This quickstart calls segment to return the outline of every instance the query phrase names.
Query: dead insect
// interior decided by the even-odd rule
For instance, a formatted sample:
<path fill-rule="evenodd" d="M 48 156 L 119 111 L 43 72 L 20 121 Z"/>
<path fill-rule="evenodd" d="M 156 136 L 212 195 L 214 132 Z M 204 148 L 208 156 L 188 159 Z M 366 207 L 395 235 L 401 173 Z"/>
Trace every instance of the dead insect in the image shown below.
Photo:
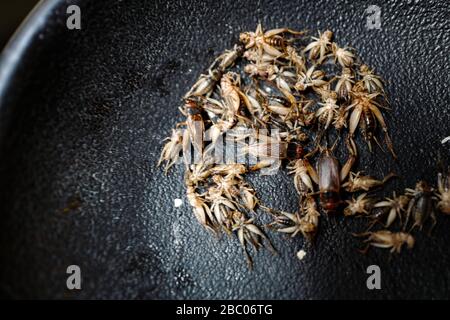
<path fill-rule="evenodd" d="M 345 201 L 349 204 L 348 205 L 344 210 L 344 215 L 347 216 L 353 216 L 363 214 L 369 214 L 369 212 L 373 205 L 373 199 L 367 197 L 367 193 L 364 193 L 360 195 L 355 199 L 354 196 L 351 200 L 347 200 Z"/>
<path fill-rule="evenodd" d="M 434 210 L 433 189 L 424 181 L 420 181 L 416 184 L 415 189 L 406 188 L 406 195 L 412 197 L 409 203 L 406 216 L 405 224 L 403 229 L 405 230 L 412 215 L 414 222 L 410 229 L 411 230 L 418 226 L 421 231 L 424 224 L 430 217 L 432 221 L 432 225 L 430 229 L 430 233 L 434 227 L 436 223 L 436 219 Z"/>
<path fill-rule="evenodd" d="M 167 173 L 171 166 L 177 162 L 180 157 L 180 151 L 182 150 L 183 136 L 181 130 L 177 130 L 173 129 L 171 137 L 164 139 L 169 140 L 164 146 L 159 159 L 157 166 L 161 166 L 162 162 L 166 161 L 166 164 L 164 170 Z"/>
<path fill-rule="evenodd" d="M 325 72 L 321 70 L 315 70 L 315 65 L 312 65 L 306 72 L 302 71 L 298 74 L 298 78 L 296 84 L 295 82 L 294 88 L 299 91 L 304 91 L 308 89 L 309 88 L 315 89 L 319 88 L 327 84 L 328 82 L 323 79 L 325 76 Z"/>
<path fill-rule="evenodd" d="M 242 164 L 219 164 L 221 165 L 217 165 L 210 169 L 210 171 L 214 174 L 219 174 L 225 176 L 229 176 L 236 177 L 240 179 L 242 179 L 242 174 L 246 174 L 247 170 L 246 166 Z"/>
<path fill-rule="evenodd" d="M 367 65 L 363 64 L 360 66 L 359 75 L 363 78 L 361 79 L 367 92 L 372 93 L 384 93 L 383 83 L 381 77 L 374 74 L 372 70 L 367 66 Z"/>
<path fill-rule="evenodd" d="M 233 201 L 228 199 L 225 197 L 217 193 L 215 189 L 209 189 L 207 199 L 212 203 L 211 207 L 211 211 L 212 211 L 217 222 L 228 234 L 231 233 L 233 224 L 232 217 L 233 212 L 237 209 Z"/>
<path fill-rule="evenodd" d="M 188 143 L 192 143 L 198 156 L 203 154 L 204 140 L 205 127 L 204 120 L 202 114 L 203 111 L 200 100 L 197 98 L 186 98 L 185 101 L 184 108 L 183 112 L 187 117 L 186 123 L 188 136 L 188 139 L 184 139 L 185 146 Z"/>
<path fill-rule="evenodd" d="M 295 48 L 291 46 L 287 46 L 286 49 L 287 57 L 295 67 L 297 73 L 302 72 L 306 72 L 306 61 L 303 55 L 301 55 L 297 52 Z"/>
<path fill-rule="evenodd" d="M 241 156 L 249 155 L 255 158 L 271 158 L 279 160 L 286 159 L 287 157 L 288 143 L 282 140 L 276 136 L 269 136 L 262 133 L 257 134 L 248 138 L 250 138 L 248 143 L 238 143 L 238 155 Z"/>
<path fill-rule="evenodd" d="M 367 252 L 370 246 L 381 248 L 391 249 L 390 252 L 393 253 L 400 253 L 403 245 L 406 244 L 409 249 L 413 248 L 415 242 L 413 236 L 407 233 L 403 232 L 393 232 L 386 230 L 380 230 L 382 231 L 371 232 L 367 232 L 360 234 L 354 234 L 354 236 L 361 237 L 368 237 L 364 242 L 369 242 L 365 249 L 362 250 L 363 254 Z"/>
<path fill-rule="evenodd" d="M 228 50 L 218 57 L 217 60 L 219 63 L 218 67 L 221 72 L 223 72 L 228 68 L 233 65 L 238 58 L 242 56 L 245 50 L 244 46 L 240 44 L 236 44 L 233 49 L 234 50 Z"/>
<path fill-rule="evenodd" d="M 339 161 L 331 154 L 336 144 L 330 149 L 326 148 L 322 148 L 321 154 L 317 163 L 318 184 L 319 186 L 320 202 L 323 209 L 328 212 L 334 212 L 341 203 L 340 194 L 341 184 L 347 176 L 356 159 L 355 152 L 349 144 L 348 149 L 350 153 L 349 158 L 340 171 Z"/>
<path fill-rule="evenodd" d="M 201 96 L 205 95 L 209 96 L 212 92 L 216 84 L 220 79 L 222 75 L 222 71 L 212 67 L 208 70 L 208 74 L 202 74 L 198 80 L 183 98 L 186 99 L 192 96 Z"/>
<path fill-rule="evenodd" d="M 402 220 L 402 216 L 406 209 L 408 205 L 410 198 L 404 195 L 396 196 L 396 194 L 394 191 L 393 198 L 385 198 L 385 200 L 379 202 L 374 205 L 374 208 L 384 208 L 388 209 L 388 216 L 386 222 L 386 228 L 390 226 L 394 222 L 397 217 L 400 221 L 401 224 Z"/>
<path fill-rule="evenodd" d="M 228 107 L 225 102 L 210 98 L 207 98 L 203 108 L 209 116 L 210 119 L 213 124 L 205 133 L 205 139 L 209 139 L 212 141 L 212 145 L 214 145 L 219 137 L 230 129 L 236 124 L 238 115 L 237 112 Z"/>
<path fill-rule="evenodd" d="M 293 108 L 293 107 L 290 101 L 286 98 L 282 96 L 268 96 L 266 100 L 263 104 L 263 107 L 269 112 L 273 115 L 279 116 L 282 119 L 287 117 L 291 112 Z"/>
<path fill-rule="evenodd" d="M 271 77 L 276 73 L 276 69 L 274 65 L 271 63 L 265 62 L 267 63 L 253 63 L 247 64 L 244 68 L 244 72 L 248 73 L 251 77 L 258 77 L 263 79 L 267 79 Z"/>
<path fill-rule="evenodd" d="M 352 89 L 354 82 L 354 77 L 353 73 L 351 69 L 346 67 L 347 68 L 343 68 L 341 76 L 337 76 L 334 78 L 338 79 L 337 84 L 336 82 L 335 90 L 340 98 L 347 100 L 349 99 L 349 95 L 352 90 Z"/>
<path fill-rule="evenodd" d="M 227 72 L 222 78 L 220 83 L 221 93 L 225 103 L 225 106 L 235 114 L 237 114 L 239 110 L 241 99 L 241 95 L 243 95 L 240 89 L 240 76 L 233 72 Z"/>
<path fill-rule="evenodd" d="M 279 50 L 285 48 L 288 42 L 280 35 L 284 33 L 289 33 L 295 35 L 303 35 L 304 32 L 295 31 L 287 28 L 283 28 L 270 30 L 264 32 L 261 24 L 259 23 L 255 32 L 244 32 L 240 34 L 239 38 L 241 43 L 245 44 L 245 48 L 248 49 L 256 47 L 259 52 L 259 56 L 261 56 L 265 53 L 277 57 L 283 56 L 283 52 Z"/>
<path fill-rule="evenodd" d="M 323 124 L 325 130 L 327 129 L 335 118 L 339 109 L 339 107 L 337 104 L 337 96 L 336 92 L 332 91 L 328 93 L 324 102 L 318 104 L 321 106 L 317 111 L 315 116 L 318 117 L 319 122 Z"/>
<path fill-rule="evenodd" d="M 443 213 L 449 215 L 450 213 L 450 168 L 446 176 L 444 177 L 442 173 L 438 174 L 438 190 L 437 196 L 439 201 L 437 205 L 437 208 Z"/>
<path fill-rule="evenodd" d="M 300 222 L 300 216 L 298 212 L 296 213 L 291 213 L 280 211 L 278 216 L 275 217 L 275 221 L 270 224 L 270 226 L 277 224 L 277 225 L 281 225 L 276 231 L 283 233 L 291 234 L 291 237 L 295 237 L 300 231 L 301 234 L 303 227 Z"/>
<path fill-rule="evenodd" d="M 206 181 L 211 174 L 210 165 L 205 164 L 204 162 L 201 162 L 197 164 L 192 164 L 186 168 L 185 175 L 185 183 L 187 186 L 191 186 L 196 187 L 200 184 Z"/>
<path fill-rule="evenodd" d="M 206 228 L 211 231 L 215 232 L 215 225 L 217 225 L 216 221 L 213 216 L 205 198 L 205 194 L 198 194 L 193 186 L 187 186 L 187 197 L 189 204 L 193 207 L 193 211 L 195 216 L 200 223 Z"/>
<path fill-rule="evenodd" d="M 291 99 L 292 94 L 291 89 L 291 82 L 293 86 L 294 81 L 295 83 L 296 74 L 287 68 L 283 67 L 278 68 L 277 66 L 274 66 L 274 70 L 275 72 L 267 79 L 270 81 L 274 82 L 279 90 L 287 97 L 289 98 L 290 102 L 295 104 L 295 98 Z"/>
<path fill-rule="evenodd" d="M 318 229 L 319 221 L 320 214 L 317 208 L 316 200 L 311 196 L 307 196 L 303 202 L 301 208 L 302 216 L 299 223 L 303 224 L 302 233 L 307 239 L 311 241 L 314 237 Z"/>
<path fill-rule="evenodd" d="M 352 66 L 354 62 L 355 56 L 348 48 L 340 48 L 336 43 L 332 43 L 332 53 L 335 59 L 335 61 L 338 61 L 340 65 L 344 68 Z"/>
<path fill-rule="evenodd" d="M 331 42 L 333 35 L 332 31 L 326 30 L 322 35 L 319 30 L 319 37 L 311 37 L 314 41 L 307 45 L 303 52 L 309 52 L 309 60 L 316 60 L 320 64 L 325 59 L 327 54 L 331 49 Z"/>
<path fill-rule="evenodd" d="M 352 103 L 347 107 L 347 111 L 353 109 L 349 121 L 349 133 L 351 137 L 353 137 L 358 126 L 360 127 L 364 138 L 368 145 L 371 151 L 371 141 L 374 140 L 378 143 L 374 135 L 377 122 L 379 123 L 385 135 L 385 142 L 389 150 L 395 159 L 396 157 L 391 140 L 389 136 L 387 126 L 381 113 L 380 109 L 382 106 L 375 100 L 379 93 L 367 93 L 364 89 L 359 86 L 355 86 L 351 94 L 353 98 Z"/>
<path fill-rule="evenodd" d="M 256 206 L 259 202 L 258 198 L 256 196 L 255 190 L 247 184 L 246 183 L 242 183 L 239 190 L 240 190 L 240 199 L 242 203 L 243 206 L 249 211 L 254 211 L 254 210 Z"/>
<path fill-rule="evenodd" d="M 210 189 L 215 189 L 215 193 L 226 196 L 227 198 L 231 200 L 236 197 L 239 193 L 240 180 L 233 176 L 227 176 L 215 175 L 211 177 L 213 178 L 212 179 L 215 184 L 214 186 L 210 187 Z"/>
<path fill-rule="evenodd" d="M 318 181 L 318 178 L 316 172 L 307 159 L 303 158 L 304 159 L 300 158 L 291 162 L 291 164 L 286 168 L 289 170 L 289 174 L 294 174 L 294 184 L 297 191 L 301 196 L 308 190 L 312 192 L 314 189 L 312 181 Z M 303 184 L 306 186 L 307 190 L 304 190 Z"/>
<path fill-rule="evenodd" d="M 243 57 L 249 61 L 259 64 L 263 64 L 267 63 L 274 64 L 278 57 L 265 53 L 264 52 L 262 56 L 260 56 L 258 51 L 250 49 L 251 50 L 248 50 L 243 53 Z"/>
<path fill-rule="evenodd" d="M 334 126 L 336 130 L 340 131 L 345 127 L 346 129 L 347 125 L 347 121 L 348 113 L 345 107 L 344 106 L 340 106 L 338 110 L 335 113 L 333 122 L 333 126 Z"/>
<path fill-rule="evenodd" d="M 276 211 L 269 208 L 264 208 L 273 215 L 275 219 L 269 226 L 278 226 L 277 231 L 283 233 L 291 234 L 291 237 L 295 237 L 300 232 L 304 237 L 310 241 L 312 241 L 317 231 L 319 221 L 320 213 L 318 212 L 316 202 L 312 196 L 308 196 L 301 204 L 301 207 L 299 211 L 295 213 L 290 213 L 282 211 Z"/>
<path fill-rule="evenodd" d="M 365 176 L 361 174 L 361 172 L 356 173 L 350 172 L 349 180 L 342 185 L 348 192 L 367 191 L 376 187 L 382 186 L 384 184 L 390 179 L 396 176 L 394 173 L 390 173 L 382 180 L 378 180 L 370 176 Z"/>
<path fill-rule="evenodd" d="M 270 251 L 275 254 L 276 252 L 269 240 L 261 230 L 253 223 L 254 219 L 255 218 L 247 219 L 243 213 L 238 211 L 234 211 L 232 215 L 233 222 L 232 230 L 237 231 L 237 235 L 240 243 L 243 248 L 249 268 L 252 268 L 252 261 L 250 256 L 247 250 L 247 243 L 250 243 L 255 249 L 259 249 L 262 245 L 260 238 L 265 240 L 267 246 Z"/>

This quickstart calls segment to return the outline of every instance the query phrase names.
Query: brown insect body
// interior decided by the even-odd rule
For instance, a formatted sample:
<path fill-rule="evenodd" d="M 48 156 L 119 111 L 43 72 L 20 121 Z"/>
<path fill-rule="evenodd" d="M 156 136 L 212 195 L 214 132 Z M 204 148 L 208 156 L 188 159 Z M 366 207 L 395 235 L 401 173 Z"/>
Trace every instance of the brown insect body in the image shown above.
<path fill-rule="evenodd" d="M 334 212 L 341 203 L 340 196 L 340 168 L 338 160 L 334 157 L 327 148 L 321 155 L 318 161 L 317 166 L 318 180 L 320 196 L 320 201 L 322 206 L 325 211 L 330 212 Z"/>
<path fill-rule="evenodd" d="M 370 246 L 378 247 L 379 248 L 390 249 L 390 253 L 400 253 L 402 246 L 406 245 L 409 250 L 414 246 L 415 241 L 413 237 L 409 234 L 404 232 L 392 232 L 388 230 L 379 230 L 381 231 L 363 233 L 355 236 L 362 236 L 368 238 L 364 241 L 368 243 L 368 244 L 364 250 L 361 252 L 366 253 Z"/>
<path fill-rule="evenodd" d="M 362 114 L 360 120 L 360 126 L 361 132 L 365 141 L 368 143 L 369 149 L 371 149 L 371 142 L 374 137 L 374 133 L 377 125 L 375 117 L 371 111 L 367 109 L 363 109 Z"/>
<path fill-rule="evenodd" d="M 413 196 L 413 199 L 411 199 L 408 207 L 406 220 L 405 223 L 404 228 L 406 228 L 411 215 L 414 221 L 411 230 L 418 226 L 421 230 L 424 224 L 430 217 L 432 220 L 432 225 L 431 229 L 435 226 L 436 220 L 434 213 L 434 209 L 433 190 L 425 181 L 419 181 L 416 185 L 416 189 L 406 189 L 408 195 Z"/>
<path fill-rule="evenodd" d="M 286 41 L 280 36 L 274 35 L 276 36 L 274 36 L 270 38 L 265 40 L 266 43 L 272 46 L 280 48 L 284 48 L 286 45 Z"/>
<path fill-rule="evenodd" d="M 390 173 L 383 178 L 382 180 L 378 180 L 371 176 L 362 175 L 361 172 L 356 173 L 350 172 L 350 176 L 347 182 L 344 183 L 343 186 L 348 192 L 368 191 L 373 188 L 379 187 L 386 183 L 390 179 L 396 176 L 394 173 Z"/>
<path fill-rule="evenodd" d="M 241 44 L 236 44 L 232 50 L 227 51 L 216 60 L 220 61 L 218 68 L 221 72 L 223 72 L 229 67 L 233 65 L 238 58 L 242 56 L 245 50 L 245 46 Z"/>
<path fill-rule="evenodd" d="M 193 145 L 196 151 L 200 156 L 203 152 L 204 138 L 205 127 L 204 120 L 202 114 L 203 109 L 198 99 L 191 98 L 187 98 L 185 101 L 184 109 L 187 115 L 187 119 L 186 123 L 190 141 Z"/>

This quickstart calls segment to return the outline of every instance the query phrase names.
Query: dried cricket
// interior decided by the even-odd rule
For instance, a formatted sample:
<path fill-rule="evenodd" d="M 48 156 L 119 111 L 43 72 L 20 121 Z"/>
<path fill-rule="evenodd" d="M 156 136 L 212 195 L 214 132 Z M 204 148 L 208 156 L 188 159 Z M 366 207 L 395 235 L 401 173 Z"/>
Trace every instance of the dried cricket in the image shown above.
<path fill-rule="evenodd" d="M 316 60 L 319 65 L 325 59 L 327 54 L 331 49 L 331 42 L 333 35 L 332 31 L 326 30 L 322 35 L 319 31 L 319 37 L 311 37 L 314 41 L 307 45 L 303 52 L 309 52 L 309 60 Z"/>
<path fill-rule="evenodd" d="M 403 232 L 393 232 L 386 230 L 380 230 L 382 231 L 371 232 L 367 232 L 360 234 L 355 234 L 355 236 L 362 237 L 368 237 L 364 242 L 368 242 L 366 248 L 362 250 L 363 254 L 367 252 L 370 246 L 381 248 L 391 249 L 390 252 L 393 253 L 395 252 L 400 253 L 401 249 L 405 243 L 410 250 L 414 245 L 414 240 L 413 236 L 407 233 Z"/>
<path fill-rule="evenodd" d="M 223 72 L 228 68 L 233 65 L 238 58 L 242 56 L 245 50 L 244 46 L 240 44 L 236 44 L 233 49 L 234 50 L 228 50 L 226 51 L 217 58 L 217 61 L 219 61 L 219 63 L 218 67 L 221 72 Z"/>
<path fill-rule="evenodd" d="M 244 143 L 238 144 L 238 152 L 240 151 L 241 155 L 245 155 L 248 154 L 256 158 L 272 158 L 281 160 L 287 158 L 288 142 L 282 141 L 280 137 L 276 135 L 270 136 L 267 135 L 262 131 L 258 132 L 254 135 L 249 136 L 249 143 Z"/>
<path fill-rule="evenodd" d="M 318 117 L 319 122 L 323 124 L 324 125 L 324 129 L 327 129 L 335 118 L 339 109 L 339 107 L 337 104 L 337 96 L 336 92 L 332 91 L 326 95 L 326 98 L 323 103 L 318 104 L 322 106 L 317 110 L 316 115 L 316 117 Z"/>
<path fill-rule="evenodd" d="M 260 229 L 253 223 L 255 218 L 247 219 L 243 213 L 235 210 L 232 214 L 233 223 L 232 230 L 237 231 L 237 235 L 245 254 L 249 268 L 252 268 L 252 261 L 250 256 L 247 250 L 247 243 L 249 243 L 256 249 L 263 247 L 260 238 L 264 240 L 268 248 L 271 252 L 275 254 L 276 252 L 270 241 Z"/>
<path fill-rule="evenodd" d="M 384 93 L 384 89 L 382 80 L 380 76 L 375 75 L 371 69 L 367 66 L 367 65 L 363 64 L 360 67 L 359 74 L 362 78 L 362 81 L 367 92 L 372 93 Z"/>
<path fill-rule="evenodd" d="M 203 109 L 199 100 L 200 99 L 188 98 L 185 101 L 183 113 L 187 116 L 186 125 L 189 139 L 184 139 L 184 144 L 192 143 L 195 149 L 198 154 L 203 154 L 204 138 L 205 126 L 202 114 Z"/>
<path fill-rule="evenodd" d="M 289 174 L 294 174 L 294 184 L 297 191 L 301 196 L 308 190 L 312 192 L 314 189 L 311 177 L 312 176 L 313 181 L 318 181 L 317 175 L 314 169 L 306 158 L 300 159 L 291 162 L 291 164 L 286 168 L 289 169 Z M 302 186 L 304 185 L 306 186 L 307 190 Z"/>
<path fill-rule="evenodd" d="M 293 108 L 290 101 L 287 99 L 281 96 L 268 96 L 264 104 L 263 103 L 264 108 L 270 112 L 273 115 L 279 116 L 282 120 L 288 116 L 289 115 Z"/>
<path fill-rule="evenodd" d="M 198 194 L 193 186 L 187 186 L 187 197 L 189 204 L 193 207 L 193 211 L 195 216 L 200 223 L 206 228 L 211 231 L 215 232 L 215 228 L 217 223 L 212 214 L 210 208 L 207 203 L 205 198 L 205 194 Z"/>
<path fill-rule="evenodd" d="M 263 79 L 267 79 L 273 76 L 277 71 L 276 67 L 271 63 L 267 62 L 263 63 L 257 63 L 259 64 L 253 63 L 247 64 L 244 68 L 244 72 L 248 73 L 251 77 L 258 77 Z"/>
<path fill-rule="evenodd" d="M 388 180 L 396 176 L 393 172 L 389 174 L 381 180 L 378 180 L 370 176 L 365 176 L 361 174 L 363 172 L 354 173 L 350 172 L 349 180 L 342 185 L 348 192 L 367 191 L 374 188 L 384 185 Z"/>
<path fill-rule="evenodd" d="M 340 131 L 345 127 L 346 129 L 347 125 L 347 121 L 348 113 L 345 107 L 344 106 L 340 106 L 338 110 L 335 113 L 333 122 L 333 126 L 334 126 L 336 130 Z"/>
<path fill-rule="evenodd" d="M 308 196 L 302 203 L 299 212 L 294 213 L 290 213 L 282 211 L 277 211 L 266 208 L 275 218 L 273 222 L 268 225 L 273 226 L 275 225 L 280 226 L 276 229 L 278 232 L 290 234 L 293 237 L 300 233 L 309 241 L 313 240 L 318 227 L 320 214 L 317 209 L 316 201 L 312 196 Z"/>
<path fill-rule="evenodd" d="M 212 179 L 215 184 L 214 186 L 210 187 L 210 189 L 214 189 L 217 194 L 221 195 L 225 195 L 228 199 L 232 199 L 237 195 L 239 194 L 239 186 L 240 182 L 236 177 L 228 175 L 224 177 L 220 175 L 215 175 L 211 177 L 213 178 Z"/>
<path fill-rule="evenodd" d="M 436 218 L 434 210 L 433 189 L 424 181 L 420 181 L 416 183 L 415 189 L 406 188 L 406 195 L 412 197 L 409 203 L 407 211 L 406 218 L 403 230 L 407 228 L 411 215 L 414 221 L 410 229 L 411 230 L 417 227 L 422 230 L 423 225 L 430 217 L 432 221 L 430 232 L 434 227 L 436 223 Z"/>
<path fill-rule="evenodd" d="M 164 139 L 169 140 L 164 146 L 159 159 L 157 166 L 161 166 L 162 162 L 166 161 L 166 164 L 164 170 L 167 173 L 170 168 L 177 162 L 180 157 L 180 153 L 182 149 L 183 137 L 181 130 L 177 130 L 173 129 L 171 137 Z"/>
<path fill-rule="evenodd" d="M 241 176 L 246 173 L 248 171 L 245 165 L 241 164 L 220 164 L 222 165 L 217 165 L 213 167 L 213 168 L 209 170 L 214 174 L 219 174 L 227 177 L 228 176 L 232 176 L 240 179 L 244 178 Z"/>
<path fill-rule="evenodd" d="M 226 198 L 218 193 L 216 189 L 209 189 L 208 192 L 207 199 L 212 203 L 211 207 L 211 211 L 212 211 L 217 222 L 227 233 L 231 233 L 233 221 L 232 223 L 232 216 L 233 212 L 237 209 L 233 201 Z"/>
<path fill-rule="evenodd" d="M 222 78 L 220 84 L 221 94 L 225 102 L 226 107 L 234 113 L 232 114 L 237 114 L 239 110 L 240 104 L 241 99 L 240 98 L 243 94 L 240 89 L 240 76 L 233 72 L 227 72 Z"/>
<path fill-rule="evenodd" d="M 355 56 L 348 48 L 340 48 L 336 43 L 332 43 L 332 53 L 335 59 L 335 61 L 338 61 L 340 65 L 344 68 L 352 66 L 354 62 Z"/>
<path fill-rule="evenodd" d="M 290 83 L 295 83 L 296 74 L 284 67 L 278 68 L 276 65 L 274 68 L 274 73 L 267 79 L 270 81 L 274 82 L 279 90 L 287 97 L 288 97 L 291 103 L 295 103 L 295 98 L 292 97 L 291 87 Z"/>
<path fill-rule="evenodd" d="M 351 200 L 347 200 L 345 201 L 349 204 L 348 205 L 344 210 L 344 215 L 347 216 L 353 216 L 363 214 L 369 214 L 369 212 L 373 205 L 373 199 L 367 197 L 367 193 L 364 193 L 360 195 L 355 199 L 354 196 Z"/>
<path fill-rule="evenodd" d="M 243 53 L 243 57 L 249 61 L 259 64 L 270 63 L 270 64 L 274 64 L 278 57 L 270 55 L 271 54 L 263 53 L 261 56 L 257 50 L 248 50 Z"/>
<path fill-rule="evenodd" d="M 287 46 L 286 49 L 287 57 L 295 67 L 297 73 L 304 72 L 306 72 L 306 61 L 303 55 L 299 54 L 294 47 L 290 46 Z"/>
<path fill-rule="evenodd" d="M 318 229 L 319 221 L 320 214 L 317 208 L 316 200 L 311 196 L 307 196 L 302 205 L 301 210 L 303 214 L 300 220 L 300 223 L 303 224 L 302 234 L 309 240 L 311 241 L 314 237 Z"/>
<path fill-rule="evenodd" d="M 316 89 L 321 87 L 327 84 L 327 83 L 328 82 L 323 79 L 325 76 L 325 72 L 321 70 L 315 70 L 315 65 L 312 65 L 306 72 L 302 71 L 298 74 L 298 78 L 296 84 L 295 82 L 294 88 L 299 91 L 304 91 L 310 88 Z"/>
<path fill-rule="evenodd" d="M 286 28 L 274 29 L 264 32 L 261 24 L 259 23 L 255 32 L 244 32 L 240 34 L 239 38 L 242 43 L 245 44 L 245 48 L 248 49 L 255 47 L 258 51 L 260 57 L 265 53 L 277 57 L 283 56 L 283 52 L 279 50 L 285 48 L 288 42 L 280 35 L 284 33 L 289 33 L 295 35 L 302 35 L 305 33 L 301 31 L 296 31 Z"/>
<path fill-rule="evenodd" d="M 394 222 L 396 218 L 400 218 L 400 224 L 402 221 L 402 216 L 406 209 L 410 200 L 410 198 L 404 195 L 396 196 L 395 191 L 393 194 L 393 198 L 385 198 L 385 200 L 379 202 L 374 205 L 374 208 L 384 208 L 388 209 L 388 215 L 385 226 L 388 227 Z"/>
<path fill-rule="evenodd" d="M 391 140 L 389 136 L 387 126 L 379 108 L 383 107 L 375 100 L 379 95 L 379 93 L 369 93 L 360 86 L 355 85 L 351 93 L 353 99 L 351 104 L 347 107 L 347 111 L 353 109 L 349 121 L 349 132 L 351 137 L 353 137 L 358 126 L 360 127 L 364 138 L 368 145 L 371 151 L 371 141 L 374 140 L 378 143 L 374 135 L 377 122 L 379 123 L 385 135 L 385 142 L 389 150 L 395 159 L 396 157 Z"/>
<path fill-rule="evenodd" d="M 210 166 L 211 165 L 207 165 L 205 162 L 201 162 L 197 164 L 193 164 L 187 167 L 185 173 L 185 183 L 187 186 L 191 186 L 196 187 L 200 184 L 204 182 L 211 175 Z"/>
<path fill-rule="evenodd" d="M 340 98 L 347 100 L 350 98 L 349 95 L 352 90 L 354 82 L 354 76 L 351 68 L 343 68 L 342 72 L 343 73 L 339 76 L 334 77 L 338 80 L 335 87 L 335 90 Z"/>
<path fill-rule="evenodd" d="M 323 209 L 328 212 L 334 212 L 341 203 L 340 196 L 341 183 L 345 180 L 356 159 L 355 152 L 350 145 L 347 145 L 350 154 L 348 159 L 340 171 L 338 160 L 333 156 L 332 152 L 336 145 L 336 144 L 330 149 L 326 148 L 322 148 L 320 157 L 317 163 L 318 183 L 319 186 L 320 202 Z"/>
<path fill-rule="evenodd" d="M 184 100 L 192 96 L 197 96 L 210 95 L 214 88 L 216 84 L 220 79 L 222 75 L 222 71 L 212 67 L 208 68 L 208 74 L 201 75 L 197 82 L 193 86 L 184 97 Z"/>

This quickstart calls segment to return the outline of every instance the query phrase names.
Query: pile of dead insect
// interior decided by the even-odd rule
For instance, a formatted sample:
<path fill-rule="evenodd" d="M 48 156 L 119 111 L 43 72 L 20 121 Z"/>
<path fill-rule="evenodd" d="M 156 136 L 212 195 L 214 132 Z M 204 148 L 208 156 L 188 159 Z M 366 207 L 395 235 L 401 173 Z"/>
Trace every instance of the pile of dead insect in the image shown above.
<path fill-rule="evenodd" d="M 333 41 L 333 33 L 328 30 L 312 38 L 305 33 L 285 28 L 264 31 L 259 24 L 256 31 L 240 33 L 238 44 L 218 57 L 183 98 L 184 104 L 180 109 L 186 119 L 175 128 L 163 149 L 159 164 L 166 162 L 165 171 L 177 162 L 184 162 L 186 168 L 185 179 L 188 200 L 198 221 L 206 228 L 216 233 L 236 234 L 243 248 L 249 265 L 252 261 L 247 251 L 249 243 L 256 249 L 264 245 L 270 250 L 274 250 L 261 227 L 255 224 L 256 210 L 260 208 L 272 217 L 271 229 L 312 240 L 318 229 L 320 215 L 318 203 L 325 214 L 339 211 L 342 205 L 345 217 L 359 215 L 366 216 L 370 225 L 367 231 L 358 235 L 366 237 L 367 248 L 371 245 L 399 252 L 403 244 L 412 247 L 415 239 L 409 232 L 415 227 L 421 227 L 429 217 L 435 222 L 434 207 L 446 214 L 450 214 L 450 177 L 440 175 L 437 191 L 420 181 L 414 189 L 406 189 L 404 194 L 379 201 L 367 192 L 382 186 L 393 174 L 380 180 L 351 171 L 357 158 L 355 136 L 359 131 L 371 151 L 374 142 L 381 147 L 376 135 L 379 127 L 384 137 L 384 143 L 395 159 L 395 155 L 383 114 L 389 107 L 382 79 L 357 57 L 353 49 L 341 47 Z M 299 210 L 293 214 L 266 207 L 257 197 L 254 189 L 244 178 L 245 173 L 258 170 L 264 174 L 274 174 L 287 162 L 287 168 L 294 179 L 293 184 L 299 195 Z M 348 152 L 348 161 L 341 167 L 332 151 L 341 144 Z M 351 195 L 347 201 L 340 200 L 344 191 Z M 396 221 L 398 225 L 395 231 L 386 230 Z M 328 148 L 330 136 L 336 141 Z M 372 231 L 375 226 L 381 226 L 382 230 Z"/>

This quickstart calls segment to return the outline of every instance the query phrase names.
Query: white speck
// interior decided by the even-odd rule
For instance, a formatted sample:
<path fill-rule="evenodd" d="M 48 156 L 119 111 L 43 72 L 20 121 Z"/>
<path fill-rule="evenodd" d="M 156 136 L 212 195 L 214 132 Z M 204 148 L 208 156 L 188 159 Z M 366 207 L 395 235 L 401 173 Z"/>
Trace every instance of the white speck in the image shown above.
<path fill-rule="evenodd" d="M 182 206 L 183 203 L 182 199 L 177 199 L 179 198 L 175 199 L 174 200 L 174 205 L 175 207 L 179 207 Z"/>
<path fill-rule="evenodd" d="M 306 255 L 306 253 L 303 249 L 297 252 L 297 257 L 299 260 L 303 260 L 303 259 Z"/>
<path fill-rule="evenodd" d="M 443 144 L 444 144 L 450 141 L 450 136 L 449 136 L 445 138 L 440 142 Z"/>

